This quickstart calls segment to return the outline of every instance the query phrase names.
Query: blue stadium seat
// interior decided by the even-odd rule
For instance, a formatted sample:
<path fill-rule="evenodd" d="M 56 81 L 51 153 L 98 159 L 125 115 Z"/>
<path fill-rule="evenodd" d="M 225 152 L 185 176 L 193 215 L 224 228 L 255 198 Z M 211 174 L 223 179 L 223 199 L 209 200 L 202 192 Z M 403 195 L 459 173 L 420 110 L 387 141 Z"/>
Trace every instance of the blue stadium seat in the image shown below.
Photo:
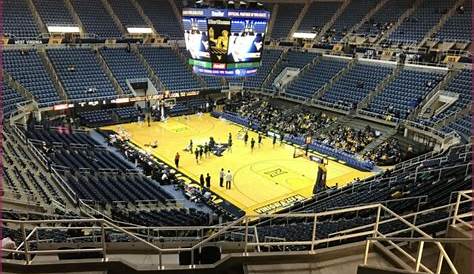
<path fill-rule="evenodd" d="M 100 66 L 93 50 L 89 48 L 61 48 L 59 49 L 51 49 L 47 50 L 48 55 L 68 95 L 69 100 L 74 101 L 88 99 L 109 99 L 117 97 L 117 94 L 112 84 Z"/>
<path fill-rule="evenodd" d="M 122 37 L 122 33 L 119 30 L 109 13 L 108 13 L 101 0 L 71 0 L 71 2 L 84 27 L 86 32 L 90 34 L 95 34 L 100 39 L 114 38 L 118 38 Z"/>
<path fill-rule="evenodd" d="M 157 0 L 153 1 L 145 0 L 137 0 L 146 15 L 151 21 L 156 31 L 160 34 L 168 37 L 172 39 L 182 39 L 184 36 L 183 31 L 181 27 L 181 22 L 179 22 L 168 0 Z"/>
<path fill-rule="evenodd" d="M 40 34 L 39 29 L 34 20 L 31 12 L 29 8 L 26 0 L 4 0 L 3 3 L 3 33 L 10 37 L 18 39 L 32 39 L 37 38 Z"/>
<path fill-rule="evenodd" d="M 404 69 L 399 76 L 389 83 L 381 93 L 377 95 L 369 105 L 368 110 L 381 114 L 391 114 L 398 118 L 406 118 L 413 109 L 415 109 L 424 98 L 443 78 L 444 74 L 433 72 L 415 71 L 417 70 Z"/>
<path fill-rule="evenodd" d="M 3 65 L 5 70 L 11 74 L 13 78 L 17 81 L 32 94 L 40 106 L 49 106 L 60 101 L 59 96 L 47 71 L 38 53 L 35 49 L 30 49 L 26 50 L 5 50 L 3 53 Z"/>
<path fill-rule="evenodd" d="M 64 1 L 60 0 L 34 0 L 35 7 L 39 13 L 42 20 L 45 25 L 48 26 L 54 25 L 55 26 L 72 26 L 76 25 L 72 17 L 67 9 Z"/>
<path fill-rule="evenodd" d="M 286 88 L 285 93 L 296 96 L 301 97 L 311 98 L 314 94 L 332 79 L 337 73 L 343 69 L 348 65 L 348 61 L 342 59 L 330 58 L 324 58 L 320 60 L 320 61 L 308 68 L 308 70 L 301 73 L 301 75 L 295 80 Z"/>
<path fill-rule="evenodd" d="M 346 106 L 356 105 L 378 86 L 381 81 L 383 80 L 392 72 L 393 68 L 377 65 L 379 66 L 359 63 L 353 67 L 344 75 L 327 91 L 321 99 L 328 102 L 345 104 Z"/>
<path fill-rule="evenodd" d="M 188 69 L 187 65 L 182 62 L 172 48 L 143 47 L 139 47 L 139 52 L 143 55 L 166 88 L 172 91 L 187 90 L 194 90 L 202 88 L 194 77 L 193 73 Z"/>
<path fill-rule="evenodd" d="M 299 26 L 299 31 L 306 32 L 310 32 L 315 31 L 319 32 L 325 24 L 329 22 L 332 17 L 337 11 L 341 7 L 342 2 L 321 2 L 312 2 L 309 7 Z"/>
<path fill-rule="evenodd" d="M 103 57 L 107 64 L 107 65 L 125 93 L 126 94 L 133 94 L 127 84 L 127 80 L 140 79 L 148 79 L 148 74 L 146 70 L 143 66 L 138 58 L 134 53 L 130 52 L 125 48 L 105 48 L 100 49 L 100 53 Z"/>

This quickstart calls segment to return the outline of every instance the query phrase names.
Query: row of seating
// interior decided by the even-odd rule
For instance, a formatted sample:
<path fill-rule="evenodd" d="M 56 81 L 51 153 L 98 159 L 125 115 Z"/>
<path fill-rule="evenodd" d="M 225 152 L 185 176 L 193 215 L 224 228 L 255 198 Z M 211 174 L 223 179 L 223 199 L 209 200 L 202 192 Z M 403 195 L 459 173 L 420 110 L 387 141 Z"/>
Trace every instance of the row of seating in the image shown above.
<path fill-rule="evenodd" d="M 429 72 L 413 70 L 405 67 L 396 78 L 386 85 L 382 92 L 380 92 L 368 106 L 368 110 L 381 114 L 389 114 L 398 118 L 405 119 L 419 104 L 431 90 L 433 90 L 444 77 L 444 74 L 439 72 Z"/>
<path fill-rule="evenodd" d="M 333 78 L 342 70 L 348 65 L 348 61 L 344 59 L 323 58 L 299 74 L 297 79 L 290 83 L 290 85 L 286 88 L 285 93 L 301 97 L 310 98 L 317 92 Z"/>
<path fill-rule="evenodd" d="M 136 107 L 132 106 L 128 107 L 122 107 L 110 109 L 101 109 L 81 112 L 79 115 L 82 123 L 90 126 L 111 125 L 109 124 L 121 123 L 125 122 L 136 121 L 141 114 L 139 112 Z"/>
<path fill-rule="evenodd" d="M 443 90 L 459 95 L 459 98 L 451 105 L 446 109 L 438 114 L 435 115 L 428 119 L 418 120 L 420 123 L 428 125 L 433 126 L 440 121 L 464 109 L 472 103 L 471 88 L 472 78 L 471 80 L 472 70 L 464 69 L 459 72 L 448 84 Z"/>
<path fill-rule="evenodd" d="M 313 62 L 319 55 L 314 53 L 295 51 L 288 51 L 281 56 L 281 62 L 274 67 L 272 72 L 268 77 L 265 84 L 264 83 L 264 88 L 269 89 L 269 90 L 274 89 L 273 83 L 276 78 L 286 67 L 289 67 L 301 69 L 308 64 Z"/>
<path fill-rule="evenodd" d="M 193 74 L 187 66 L 177 55 L 174 49 L 166 47 L 161 48 L 151 47 L 139 47 L 139 50 L 166 88 L 173 91 L 186 90 L 195 90 L 201 87 L 199 83 Z"/>
<path fill-rule="evenodd" d="M 110 14 L 108 12 L 101 1 L 102 0 L 71 0 L 71 4 L 73 5 L 75 11 L 79 17 L 84 28 L 87 33 L 96 35 L 100 39 L 114 38 L 118 38 L 122 37 L 122 34 L 116 25 Z"/>
<path fill-rule="evenodd" d="M 347 6 L 341 14 L 330 28 L 329 33 L 332 37 L 332 42 L 338 42 L 347 34 L 349 30 L 363 19 L 367 13 L 373 9 L 378 4 L 379 0 L 352 0 Z"/>
<path fill-rule="evenodd" d="M 393 71 L 392 67 L 378 65 L 378 66 L 360 63 L 357 63 L 335 83 L 332 86 L 324 95 L 321 99 L 333 103 L 341 103 L 349 106 L 358 104 L 363 99 L 367 97 L 370 92 L 374 91 L 379 84 Z"/>
<path fill-rule="evenodd" d="M 356 32 L 358 34 L 363 35 L 367 37 L 377 38 L 386 31 L 390 30 L 393 26 L 406 11 L 413 6 L 413 0 L 390 0 L 382 6 L 377 12 L 360 26 Z"/>
<path fill-rule="evenodd" d="M 13 78 L 16 81 L 32 94 L 41 107 L 45 106 L 49 106 L 56 102 L 61 101 L 50 76 L 47 72 L 42 60 L 37 50 L 35 49 L 22 49 L 16 50 L 3 50 L 3 67 Z"/>
<path fill-rule="evenodd" d="M 319 32 L 330 20 L 341 6 L 342 2 L 328 2 L 330 1 L 322 2 L 316 1 L 311 3 L 301 22 L 299 26 L 299 31 L 304 32 Z"/>
<path fill-rule="evenodd" d="M 108 67 L 111 71 L 115 78 L 118 82 L 125 94 L 132 94 L 132 92 L 127 84 L 127 80 L 141 80 L 148 79 L 148 74 L 145 68 L 141 63 L 138 57 L 134 53 L 129 50 L 125 48 L 109 48 L 105 47 L 100 49 L 100 53 L 106 62 Z"/>
<path fill-rule="evenodd" d="M 47 50 L 48 55 L 68 95 L 68 99 L 74 101 L 88 99 L 110 99 L 118 96 L 112 84 L 100 66 L 96 54 L 98 54 L 95 50 L 88 48 L 58 48 Z"/>
<path fill-rule="evenodd" d="M 34 0 L 33 2 L 40 16 L 43 23 L 47 26 L 72 26 L 76 25 L 71 15 L 67 9 L 64 0 Z"/>
<path fill-rule="evenodd" d="M 454 5 L 455 1 L 453 0 L 432 0 L 428 1 L 424 0 L 421 4 L 396 30 L 389 35 L 388 41 L 393 43 L 412 44 L 419 44 L 426 35 L 439 21 L 444 14 Z"/>
<path fill-rule="evenodd" d="M 196 226 L 209 225 L 210 223 L 209 214 L 197 210 L 193 208 L 186 209 L 184 208 L 177 209 L 174 208 L 170 209 L 166 209 L 146 211 L 145 210 L 139 211 L 133 211 L 123 212 L 123 210 L 112 210 L 112 218 L 121 221 L 140 225 L 149 226 Z"/>

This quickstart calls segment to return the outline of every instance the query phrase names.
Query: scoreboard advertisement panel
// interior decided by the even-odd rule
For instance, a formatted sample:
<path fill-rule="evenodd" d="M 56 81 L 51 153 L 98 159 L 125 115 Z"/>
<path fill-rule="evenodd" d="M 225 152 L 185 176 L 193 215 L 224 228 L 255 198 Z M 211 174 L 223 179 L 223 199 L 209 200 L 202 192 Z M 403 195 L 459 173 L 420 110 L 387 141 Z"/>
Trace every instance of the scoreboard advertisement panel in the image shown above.
<path fill-rule="evenodd" d="M 187 52 L 190 57 L 189 64 L 193 66 L 194 72 L 198 74 L 219 76 L 226 77 L 242 77 L 254 75 L 260 65 L 267 25 L 270 19 L 270 12 L 262 10 L 235 10 L 206 8 L 208 9 L 183 9 L 183 22 L 185 33 L 185 40 Z"/>

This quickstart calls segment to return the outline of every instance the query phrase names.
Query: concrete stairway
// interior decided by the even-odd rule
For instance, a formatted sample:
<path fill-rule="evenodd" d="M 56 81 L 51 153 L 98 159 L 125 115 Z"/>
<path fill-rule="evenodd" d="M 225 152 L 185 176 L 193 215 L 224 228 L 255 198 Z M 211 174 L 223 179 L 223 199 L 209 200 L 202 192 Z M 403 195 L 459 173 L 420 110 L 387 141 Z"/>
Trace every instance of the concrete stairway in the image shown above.
<path fill-rule="evenodd" d="M 96 48 L 94 52 L 95 52 L 95 55 L 96 59 L 109 80 L 112 84 L 115 90 L 119 96 L 121 96 L 125 95 L 125 93 L 110 69 L 102 55 L 100 53 L 99 48 Z"/>
<path fill-rule="evenodd" d="M 188 63 L 187 57 L 182 53 L 178 47 L 173 47 L 173 50 L 177 56 L 187 68 L 191 71 L 192 70 L 191 66 Z M 207 87 L 207 84 L 202 77 L 197 74 L 193 73 L 192 75 L 194 79 L 195 79 L 199 82 L 202 87 Z"/>
<path fill-rule="evenodd" d="M 109 0 L 101 0 L 102 3 L 106 10 L 113 20 L 115 24 L 119 30 L 124 36 L 128 34 L 128 32 L 118 17 L 113 10 L 113 9 L 108 1 Z"/>
<path fill-rule="evenodd" d="M 319 90 L 314 93 L 313 100 L 318 100 L 323 97 L 326 92 L 343 76 L 350 71 L 351 68 L 357 63 L 357 59 L 352 59 L 347 65 L 344 69 L 340 70 L 334 77 Z"/>
<path fill-rule="evenodd" d="M 400 65 L 396 65 L 398 66 L 393 70 L 391 74 L 386 77 L 375 89 L 375 90 L 371 92 L 361 101 L 359 103 L 357 106 L 357 110 L 360 110 L 368 107 L 368 105 L 372 102 L 374 98 L 380 94 L 385 88 L 387 84 L 394 80 L 401 72 L 404 66 Z"/>
<path fill-rule="evenodd" d="M 278 75 L 274 75 L 277 73 L 276 68 L 278 68 L 283 61 L 283 60 L 287 55 L 288 50 L 286 48 L 281 54 L 279 58 L 275 63 L 263 82 L 262 85 L 262 86 L 266 86 L 271 79 L 273 79 Z"/>
<path fill-rule="evenodd" d="M 28 100 L 34 100 L 34 96 L 32 95 L 30 91 L 29 91 L 25 88 L 10 75 L 7 71 L 3 70 L 3 80 L 5 84 L 17 91 L 20 95 Z"/>
<path fill-rule="evenodd" d="M 71 2 L 71 0 L 64 0 L 65 2 L 66 7 L 71 15 L 75 24 L 78 26 L 79 26 L 80 32 L 81 37 L 84 37 L 87 32 L 87 31 L 82 23 L 80 18 L 76 12 Z"/>
<path fill-rule="evenodd" d="M 353 32 L 357 30 L 366 22 L 376 13 L 390 0 L 382 0 L 364 16 L 361 21 L 348 30 L 346 36 L 342 39 L 345 41 L 347 40 L 350 35 L 352 35 Z"/>
<path fill-rule="evenodd" d="M 366 154 L 366 153 L 374 150 L 375 149 L 384 142 L 391 138 L 393 136 L 397 133 L 397 129 L 395 128 L 391 128 L 390 130 L 383 132 L 381 136 L 373 141 L 374 142 L 369 143 L 359 154 L 362 155 Z"/>
<path fill-rule="evenodd" d="M 405 21 L 405 19 L 412 15 L 414 12 L 420 5 L 424 0 L 416 0 L 411 8 L 404 12 L 393 26 L 382 35 L 376 43 L 375 45 L 378 46 L 381 42 L 385 40 Z"/>
<path fill-rule="evenodd" d="M 275 24 L 277 16 L 279 9 L 279 4 L 277 3 L 276 2 L 273 6 L 272 13 L 271 11 L 271 16 L 269 24 L 268 23 L 267 37 L 271 37 L 272 33 L 273 27 Z"/>
<path fill-rule="evenodd" d="M 311 5 L 311 1 L 309 1 L 307 0 L 304 6 L 300 12 L 299 17 L 298 15 L 297 19 L 290 30 L 290 31 L 287 38 L 291 40 L 293 36 L 293 35 L 298 29 L 302 21 L 308 10 Z"/>
<path fill-rule="evenodd" d="M 37 10 L 33 2 L 33 0 L 27 0 L 27 4 L 33 16 L 34 20 L 37 25 L 39 29 L 42 34 L 46 34 L 49 33 L 47 27 L 42 20 L 42 19 Z"/>
<path fill-rule="evenodd" d="M 147 71 L 149 79 L 150 79 L 153 84 L 157 89 L 158 90 L 166 90 L 166 88 L 154 71 L 151 67 L 148 62 L 140 52 L 137 46 L 135 45 L 131 45 L 131 50 L 138 58 Z"/>
<path fill-rule="evenodd" d="M 152 22 L 151 21 L 145 13 L 143 9 L 140 5 L 136 0 L 130 0 L 130 2 L 136 9 L 146 24 L 152 29 L 154 34 L 157 35 L 158 33 L 154 27 Z"/>
<path fill-rule="evenodd" d="M 315 38 L 314 40 L 317 42 L 321 40 L 321 39 L 335 22 L 337 19 L 344 11 L 349 4 L 351 0 L 345 0 L 341 6 L 331 18 L 323 27 Z"/>
<path fill-rule="evenodd" d="M 67 93 L 60 79 L 55 70 L 53 65 L 48 56 L 45 48 L 38 48 L 38 50 L 37 51 L 49 75 L 52 80 L 54 86 L 61 100 L 65 101 L 69 100 L 68 99 Z"/>
<path fill-rule="evenodd" d="M 182 19 L 182 15 L 177 6 L 175 1 L 173 0 L 168 0 L 169 3 L 172 8 L 175 15 L 180 25 L 182 31 L 184 31 L 184 28 Z"/>
<path fill-rule="evenodd" d="M 438 32 L 441 28 L 446 22 L 456 11 L 459 6 L 463 4 L 465 0 L 458 0 L 448 12 L 442 16 L 442 17 L 436 25 L 429 31 L 418 45 L 418 47 L 420 47 L 424 45 L 431 38 L 434 33 Z"/>

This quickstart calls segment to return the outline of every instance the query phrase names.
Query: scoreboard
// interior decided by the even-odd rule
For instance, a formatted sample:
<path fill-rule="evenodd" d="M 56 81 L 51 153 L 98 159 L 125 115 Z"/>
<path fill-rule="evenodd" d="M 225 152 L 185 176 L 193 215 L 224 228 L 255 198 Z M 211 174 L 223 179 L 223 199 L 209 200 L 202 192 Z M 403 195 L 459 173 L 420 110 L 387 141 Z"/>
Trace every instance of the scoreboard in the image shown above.
<path fill-rule="evenodd" d="M 256 74 L 257 70 L 260 65 L 266 31 L 268 23 L 270 19 L 270 12 L 263 10 L 240 10 L 207 8 L 203 9 L 193 8 L 183 9 L 183 22 L 185 37 L 186 48 L 190 58 L 188 63 L 192 66 L 195 73 L 203 75 L 211 75 L 225 77 L 244 77 Z"/>

